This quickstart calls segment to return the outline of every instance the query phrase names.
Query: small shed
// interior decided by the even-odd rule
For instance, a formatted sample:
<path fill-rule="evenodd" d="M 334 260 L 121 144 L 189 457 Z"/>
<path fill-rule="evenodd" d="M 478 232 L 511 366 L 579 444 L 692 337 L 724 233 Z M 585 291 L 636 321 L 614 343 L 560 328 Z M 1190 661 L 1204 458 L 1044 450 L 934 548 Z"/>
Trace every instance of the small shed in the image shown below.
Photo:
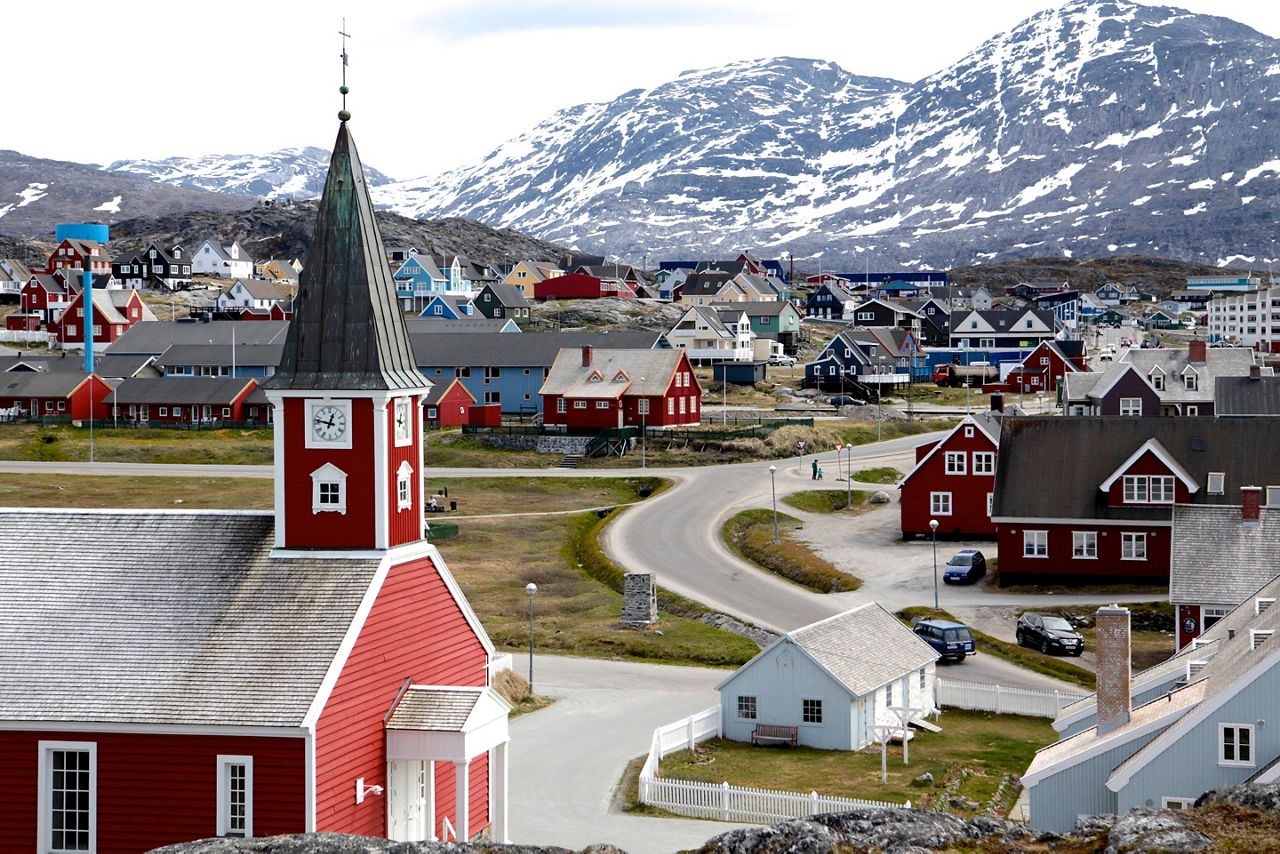
<path fill-rule="evenodd" d="M 737 362 L 719 362 L 712 365 L 714 381 L 732 383 L 742 385 L 752 385 L 764 381 L 766 374 L 766 361 L 739 361 Z"/>
<path fill-rule="evenodd" d="M 938 655 L 907 626 L 873 602 L 785 634 L 716 687 L 720 695 L 723 735 L 730 740 L 750 742 L 757 725 L 797 727 L 797 744 L 829 750 L 859 750 L 876 742 L 876 726 L 901 726 L 900 716 L 891 708 L 906 707 L 920 709 L 911 719 L 918 719 L 935 711 L 935 668 Z"/>

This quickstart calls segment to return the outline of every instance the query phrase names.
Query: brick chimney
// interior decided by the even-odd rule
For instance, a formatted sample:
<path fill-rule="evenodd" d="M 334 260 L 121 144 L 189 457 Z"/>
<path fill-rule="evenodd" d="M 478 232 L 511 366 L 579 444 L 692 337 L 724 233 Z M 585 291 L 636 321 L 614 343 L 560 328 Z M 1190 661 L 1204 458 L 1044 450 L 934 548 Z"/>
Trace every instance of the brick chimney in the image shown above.
<path fill-rule="evenodd" d="M 1130 655 L 1130 613 L 1128 609 L 1117 605 L 1101 608 L 1096 612 L 1097 734 L 1100 736 L 1129 722 L 1131 706 L 1130 683 L 1131 674 Z"/>
<path fill-rule="evenodd" d="M 1259 525 L 1260 519 L 1261 487 L 1253 486 L 1241 487 L 1241 517 L 1242 525 L 1246 527 L 1255 527 Z"/>
<path fill-rule="evenodd" d="M 582 367 L 590 367 L 592 363 L 592 347 L 589 345 L 585 345 L 581 347 L 582 359 Z"/>
<path fill-rule="evenodd" d="M 1190 364 L 1201 365 L 1206 363 L 1207 342 L 1203 340 L 1194 340 L 1189 343 L 1189 351 L 1188 360 Z"/>

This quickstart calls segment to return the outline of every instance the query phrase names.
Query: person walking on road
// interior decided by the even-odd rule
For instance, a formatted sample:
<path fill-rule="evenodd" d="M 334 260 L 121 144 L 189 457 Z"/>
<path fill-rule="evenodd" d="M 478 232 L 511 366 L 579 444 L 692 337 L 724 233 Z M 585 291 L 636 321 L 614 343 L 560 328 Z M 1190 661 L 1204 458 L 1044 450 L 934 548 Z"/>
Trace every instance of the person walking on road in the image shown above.
<path fill-rule="evenodd" d="M 816 457 L 812 462 L 812 479 L 814 480 L 818 479 L 818 475 L 819 467 Z"/>

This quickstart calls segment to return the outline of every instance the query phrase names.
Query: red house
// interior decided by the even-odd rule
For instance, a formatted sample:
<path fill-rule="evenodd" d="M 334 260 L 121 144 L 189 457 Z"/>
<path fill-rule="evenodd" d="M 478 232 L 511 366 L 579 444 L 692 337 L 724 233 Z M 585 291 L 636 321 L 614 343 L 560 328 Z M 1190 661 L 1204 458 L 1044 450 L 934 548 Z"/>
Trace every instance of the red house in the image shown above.
<path fill-rule="evenodd" d="M 276 412 L 275 511 L 0 511 L 0 762 L 0 850 L 131 852 L 212 835 L 249 836 L 328 831 L 416 840 L 488 833 L 506 842 L 507 704 L 488 686 L 492 646 L 436 549 L 423 539 L 422 399 L 430 384 L 415 368 L 360 164 L 344 121 L 339 130 L 294 323 L 267 391 Z"/>
<path fill-rule="evenodd" d="M 72 421 L 109 418 L 109 406 L 106 401 L 112 391 L 112 387 L 96 375 L 77 371 L 9 371 L 0 380 L 0 411 L 32 417 L 39 416 L 69 416 Z"/>
<path fill-rule="evenodd" d="M 997 529 L 990 516 L 992 495 L 994 487 L 1001 412 L 989 411 L 966 416 L 945 438 L 916 446 L 916 466 L 899 482 L 901 528 L 904 538 L 931 535 L 930 520 L 938 521 L 937 534 L 946 538 L 994 537 Z"/>
<path fill-rule="evenodd" d="M 593 275 L 580 270 L 564 275 L 546 279 L 534 284 L 534 299 L 596 298 L 611 297 L 634 297 L 634 288 L 621 278 Z"/>
<path fill-rule="evenodd" d="M 93 289 L 93 338 L 95 349 L 103 349 L 120 337 L 135 324 L 142 321 L 156 321 L 155 316 L 136 291 L 131 289 L 101 288 Z M 59 345 L 65 348 L 84 347 L 85 338 L 83 290 L 78 290 L 70 300 L 66 308 L 58 318 L 49 324 L 50 333 L 56 336 Z"/>
<path fill-rule="evenodd" d="M 1026 394 L 1047 393 L 1056 392 L 1065 374 L 1088 371 L 1087 358 L 1081 342 L 1062 342 L 1045 340 L 1039 343 L 1005 379 L 1004 390 Z"/>
<path fill-rule="evenodd" d="M 699 425 L 701 388 L 684 350 L 597 350 L 585 345 L 582 349 L 560 349 L 541 390 L 544 425 L 562 425 L 574 431 L 597 431 L 610 428 Z"/>
<path fill-rule="evenodd" d="M 463 385 L 460 380 L 455 378 L 451 382 L 435 384 L 424 400 L 425 411 L 424 422 L 427 427 L 435 429 L 446 427 L 460 426 L 468 423 L 468 410 L 477 402 L 475 398 Z"/>
<path fill-rule="evenodd" d="M 138 377 L 126 379 L 109 396 L 113 417 L 137 423 L 158 425 L 226 421 L 249 421 L 248 399 L 258 386 L 257 380 L 248 378 L 167 376 L 163 377 Z"/>
<path fill-rule="evenodd" d="M 1280 443 L 1280 419 L 1120 418 L 1058 418 L 1006 419 L 1002 425 L 992 515 L 998 531 L 1001 583 L 1012 581 L 1163 582 L 1169 578 L 1172 510 L 1175 504 L 1224 505 L 1236 500 L 1241 486 L 1280 484 L 1280 456 L 1271 451 Z M 1273 500 L 1280 506 L 1279 488 Z"/>
<path fill-rule="evenodd" d="M 91 274 L 106 276 L 112 273 L 112 260 L 100 243 L 90 240 L 68 238 L 61 241 L 50 255 L 45 272 L 51 274 L 62 270 L 83 272 L 87 265 Z"/>
<path fill-rule="evenodd" d="M 20 306 L 23 313 L 38 314 L 46 324 L 57 319 L 69 304 L 72 298 L 79 290 L 81 285 L 75 276 L 68 276 L 37 273 L 32 276 L 20 290 Z"/>

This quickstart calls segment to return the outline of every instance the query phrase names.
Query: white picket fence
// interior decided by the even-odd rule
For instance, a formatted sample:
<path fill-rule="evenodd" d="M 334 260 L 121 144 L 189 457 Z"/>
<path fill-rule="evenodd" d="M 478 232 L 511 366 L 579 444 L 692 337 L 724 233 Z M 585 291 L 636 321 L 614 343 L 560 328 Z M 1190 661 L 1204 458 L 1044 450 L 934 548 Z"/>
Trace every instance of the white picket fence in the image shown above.
<path fill-rule="evenodd" d="M 963 709 L 1054 718 L 1066 706 L 1087 695 L 1080 693 L 1054 690 L 1050 691 L 938 678 L 936 682 L 936 702 L 939 707 L 949 707 Z"/>
<path fill-rule="evenodd" d="M 14 330 L 0 329 L 0 342 L 7 343 L 32 343 L 47 344 L 51 343 L 51 337 L 48 332 L 40 330 L 31 331 L 25 330 Z"/>
<path fill-rule="evenodd" d="M 863 808 L 896 808 L 909 805 L 828 796 L 733 786 L 726 782 L 719 784 L 659 778 L 658 771 L 661 758 L 680 749 L 692 749 L 696 744 L 721 735 L 721 708 L 716 706 L 677 722 L 655 729 L 649 754 L 639 776 L 639 801 L 684 816 L 705 819 L 745 823 L 770 824 L 792 818 Z"/>

